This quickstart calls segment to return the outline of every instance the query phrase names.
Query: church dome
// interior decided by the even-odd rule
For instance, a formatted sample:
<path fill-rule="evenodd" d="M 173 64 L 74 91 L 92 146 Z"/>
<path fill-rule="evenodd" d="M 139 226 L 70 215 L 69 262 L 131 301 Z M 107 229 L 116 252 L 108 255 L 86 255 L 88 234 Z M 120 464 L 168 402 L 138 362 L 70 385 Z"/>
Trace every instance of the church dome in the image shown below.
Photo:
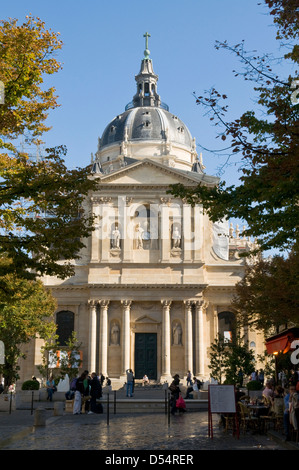
<path fill-rule="evenodd" d="M 167 141 L 185 146 L 190 149 L 192 145 L 192 137 L 186 125 L 176 116 L 161 107 L 140 106 L 142 107 L 134 107 L 117 116 L 108 124 L 101 137 L 101 148 L 114 143 L 120 143 L 127 139 L 131 142 L 139 142 L 143 140 L 150 141 Z"/>
<path fill-rule="evenodd" d="M 129 163 L 146 158 L 157 160 L 166 165 L 187 171 L 198 171 L 193 169 L 197 158 L 195 141 L 192 137 L 188 128 L 179 117 L 169 111 L 169 106 L 162 102 L 157 92 L 157 86 L 158 76 L 154 73 L 152 61 L 149 57 L 148 43 L 148 33 L 146 33 L 146 47 L 139 74 L 135 76 L 137 89 L 132 101 L 126 106 L 125 111 L 113 118 L 106 127 L 98 143 L 98 149 L 96 153 L 96 159 L 93 166 L 93 173 L 105 173 L 113 171 Z"/>

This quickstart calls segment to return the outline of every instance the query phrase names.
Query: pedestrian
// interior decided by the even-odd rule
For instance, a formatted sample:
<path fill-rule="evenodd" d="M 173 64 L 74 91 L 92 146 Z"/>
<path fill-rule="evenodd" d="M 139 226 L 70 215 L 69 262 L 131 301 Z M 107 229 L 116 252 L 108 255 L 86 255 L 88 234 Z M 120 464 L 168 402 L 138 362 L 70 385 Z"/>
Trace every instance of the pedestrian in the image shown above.
<path fill-rule="evenodd" d="M 84 395 L 85 390 L 84 385 L 84 381 L 86 380 L 87 376 L 86 372 L 83 372 L 76 382 L 76 388 L 74 401 L 73 414 L 75 415 L 81 414 L 82 398 Z"/>
<path fill-rule="evenodd" d="M 109 386 L 107 387 L 111 386 L 111 380 L 108 376 L 106 379 L 106 386 Z"/>
<path fill-rule="evenodd" d="M 50 375 L 50 376 L 46 383 L 47 391 L 47 400 L 51 401 L 52 403 L 52 398 L 54 393 L 57 389 L 55 383 L 55 382 L 52 375 Z"/>
<path fill-rule="evenodd" d="M 134 377 L 132 369 L 128 369 L 126 370 L 127 378 L 127 385 L 126 396 L 129 397 L 133 396 L 133 385 Z"/>
<path fill-rule="evenodd" d="M 263 369 L 260 369 L 259 374 L 258 372 L 258 376 L 257 378 L 259 382 L 263 385 L 264 383 L 264 373 Z"/>
<path fill-rule="evenodd" d="M 180 393 L 179 382 L 180 384 L 180 379 L 178 374 L 176 374 L 173 376 L 173 380 L 169 388 L 169 389 L 171 393 L 170 406 L 171 404 L 171 414 L 174 415 L 176 411 L 176 401 L 178 400 Z"/>
<path fill-rule="evenodd" d="M 244 386 L 243 385 L 243 372 L 241 368 L 238 373 L 238 382 L 240 387 Z"/>
<path fill-rule="evenodd" d="M 192 386 L 192 382 L 191 377 L 192 379 L 192 375 L 190 371 L 191 370 L 188 370 L 187 377 L 187 388 L 189 384 L 191 386 Z"/>
<path fill-rule="evenodd" d="M 145 374 L 143 377 L 142 382 L 143 386 L 147 385 L 149 382 L 148 376 Z"/>
<path fill-rule="evenodd" d="M 134 373 L 132 370 L 133 376 L 133 381 L 132 392 L 132 396 L 134 394 L 135 384 L 135 378 Z"/>
<path fill-rule="evenodd" d="M 298 427 L 299 425 L 298 421 L 299 415 L 298 417 L 299 407 L 299 396 L 294 385 L 290 386 L 289 409 L 290 415 L 289 413 L 290 418 L 290 422 L 292 426 L 295 431 L 298 431 Z"/>
<path fill-rule="evenodd" d="M 90 414 L 97 413 L 97 399 L 100 399 L 102 396 L 102 387 L 100 381 L 97 376 L 97 375 L 94 371 L 91 375 L 90 386 L 90 399 L 86 404 L 86 411 Z"/>
<path fill-rule="evenodd" d="M 292 368 L 290 377 L 289 381 L 289 385 L 294 385 L 296 387 L 298 379 L 298 376 L 295 370 L 293 369 Z"/>
<path fill-rule="evenodd" d="M 271 402 L 274 397 L 273 385 L 271 381 L 270 380 L 266 382 L 266 386 L 262 394 L 266 399 L 270 399 Z"/>
<path fill-rule="evenodd" d="M 186 397 L 185 395 L 184 399 L 189 399 L 192 392 L 199 392 L 199 391 L 201 387 L 201 381 L 195 377 L 193 377 L 193 385 L 191 381 L 191 383 L 192 385 L 187 388 Z"/>
<path fill-rule="evenodd" d="M 100 380 L 102 388 L 103 386 L 103 384 L 105 380 L 105 377 L 101 372 L 100 376 Z"/>
<path fill-rule="evenodd" d="M 256 371 L 253 371 L 251 374 L 251 380 L 253 381 L 257 380 Z"/>
<path fill-rule="evenodd" d="M 293 394 L 295 390 L 295 388 L 292 384 L 290 387 L 285 387 L 284 406 L 283 424 L 284 428 L 285 440 L 288 441 L 290 440 L 290 397 L 291 393 Z"/>

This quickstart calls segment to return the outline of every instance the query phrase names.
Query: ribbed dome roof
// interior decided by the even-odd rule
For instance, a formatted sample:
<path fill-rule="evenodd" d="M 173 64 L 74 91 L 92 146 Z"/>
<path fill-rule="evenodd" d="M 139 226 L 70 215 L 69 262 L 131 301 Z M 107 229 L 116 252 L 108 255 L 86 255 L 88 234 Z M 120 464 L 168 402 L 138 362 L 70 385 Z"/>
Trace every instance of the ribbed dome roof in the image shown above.
<path fill-rule="evenodd" d="M 127 140 L 132 142 L 136 142 L 144 140 L 149 141 L 166 141 L 186 146 L 189 148 L 192 146 L 192 138 L 188 129 L 182 121 L 176 116 L 160 107 L 145 106 L 132 108 L 117 116 L 108 124 L 101 138 L 101 148 L 109 145 Z"/>

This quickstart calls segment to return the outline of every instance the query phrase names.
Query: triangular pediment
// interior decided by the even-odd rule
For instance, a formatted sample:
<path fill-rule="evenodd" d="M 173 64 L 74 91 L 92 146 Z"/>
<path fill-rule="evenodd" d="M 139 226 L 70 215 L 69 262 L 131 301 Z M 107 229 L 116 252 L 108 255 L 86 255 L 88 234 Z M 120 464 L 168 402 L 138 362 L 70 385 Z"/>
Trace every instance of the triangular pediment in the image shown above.
<path fill-rule="evenodd" d="M 154 319 L 146 315 L 144 315 L 142 316 L 137 319 L 136 319 L 135 323 L 147 323 L 156 324 L 160 322 L 158 322 Z"/>
<path fill-rule="evenodd" d="M 140 185 L 144 186 L 147 185 L 168 186 L 174 184 L 181 183 L 187 185 L 198 185 L 201 181 L 211 185 L 211 182 L 205 180 L 206 175 L 199 176 L 198 174 L 192 174 L 192 172 L 186 172 L 173 168 L 167 166 L 149 159 L 146 159 L 139 162 L 134 163 L 128 166 L 112 172 L 107 175 L 101 176 L 100 182 L 109 185 Z"/>

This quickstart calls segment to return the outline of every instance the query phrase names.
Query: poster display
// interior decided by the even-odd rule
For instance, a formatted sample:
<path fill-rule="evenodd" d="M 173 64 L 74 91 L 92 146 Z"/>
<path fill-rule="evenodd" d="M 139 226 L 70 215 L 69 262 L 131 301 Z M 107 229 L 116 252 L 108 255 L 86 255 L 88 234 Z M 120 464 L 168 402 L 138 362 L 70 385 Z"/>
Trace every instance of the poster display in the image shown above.
<path fill-rule="evenodd" d="M 213 438 L 213 422 L 212 417 L 213 413 L 224 415 L 230 415 L 234 417 L 234 433 L 239 439 L 239 425 L 237 417 L 237 411 L 235 393 L 235 385 L 220 385 L 208 385 L 208 410 L 209 432 L 209 436 Z"/>
<path fill-rule="evenodd" d="M 212 413 L 236 413 L 236 409 L 235 390 L 234 385 L 209 385 L 209 393 L 210 409 Z"/>

